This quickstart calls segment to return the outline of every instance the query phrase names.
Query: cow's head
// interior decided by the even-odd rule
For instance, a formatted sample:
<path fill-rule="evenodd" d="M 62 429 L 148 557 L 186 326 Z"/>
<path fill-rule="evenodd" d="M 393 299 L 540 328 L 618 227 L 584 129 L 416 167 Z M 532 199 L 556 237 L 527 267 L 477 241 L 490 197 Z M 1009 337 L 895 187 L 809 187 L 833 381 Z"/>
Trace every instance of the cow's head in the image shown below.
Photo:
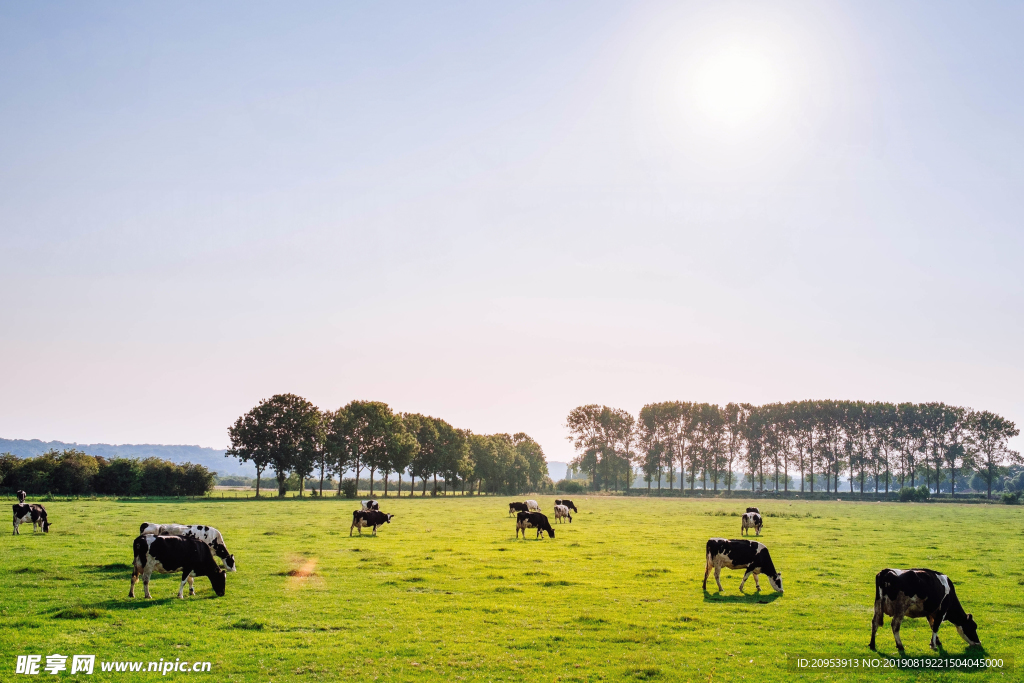
<path fill-rule="evenodd" d="M 394 515 L 389 513 L 389 514 L 386 515 L 386 522 L 389 523 L 394 516 Z"/>
<path fill-rule="evenodd" d="M 44 517 L 43 522 L 43 529 L 44 533 L 48 533 L 50 526 L 47 520 Z"/>
<path fill-rule="evenodd" d="M 782 577 L 781 573 L 777 573 L 773 576 L 769 575 L 768 578 L 770 584 L 773 589 L 780 593 L 783 593 L 783 588 Z"/>
<path fill-rule="evenodd" d="M 217 596 L 221 597 L 225 595 L 226 579 L 225 571 L 217 569 L 218 571 L 209 575 L 210 582 Z"/>
<path fill-rule="evenodd" d="M 968 614 L 966 621 L 962 624 L 956 627 L 959 634 L 968 645 L 981 645 L 980 641 L 978 637 L 977 627 L 972 614 Z"/>
<path fill-rule="evenodd" d="M 549 525 L 546 530 L 550 538 L 554 538 L 555 536 L 555 532 L 553 528 Z"/>

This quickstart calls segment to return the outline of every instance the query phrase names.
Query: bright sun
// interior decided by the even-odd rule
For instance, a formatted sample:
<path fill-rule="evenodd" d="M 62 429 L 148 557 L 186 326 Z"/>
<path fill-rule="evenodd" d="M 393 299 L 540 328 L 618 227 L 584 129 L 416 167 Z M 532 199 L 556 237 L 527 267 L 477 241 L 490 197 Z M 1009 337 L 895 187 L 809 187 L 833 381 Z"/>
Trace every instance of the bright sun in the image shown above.
<path fill-rule="evenodd" d="M 716 122 L 732 128 L 744 126 L 755 121 L 766 113 L 773 103 L 776 92 L 775 74 L 767 59 L 755 50 L 738 46 L 723 49 L 712 55 L 697 67 L 693 82 L 693 94 L 696 105 L 703 115 Z"/>

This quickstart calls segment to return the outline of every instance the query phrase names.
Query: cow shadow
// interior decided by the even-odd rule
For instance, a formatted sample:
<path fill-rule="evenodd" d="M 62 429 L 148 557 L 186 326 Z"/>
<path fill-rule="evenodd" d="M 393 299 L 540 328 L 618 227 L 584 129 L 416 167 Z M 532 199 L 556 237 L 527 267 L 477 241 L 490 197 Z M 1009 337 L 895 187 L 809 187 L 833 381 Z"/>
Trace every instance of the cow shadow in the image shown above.
<path fill-rule="evenodd" d="M 760 604 L 769 604 L 780 598 L 782 594 L 777 592 L 765 593 L 742 593 L 738 595 L 725 595 L 721 593 L 711 593 L 704 589 L 704 602 L 723 603 Z"/>
<path fill-rule="evenodd" d="M 97 609 L 110 610 L 130 611 L 141 610 L 159 606 L 164 606 L 182 601 L 175 595 L 167 597 L 147 599 L 143 597 L 115 599 L 111 599 L 90 604 L 89 607 Z M 186 600 L 204 600 L 216 597 L 214 593 L 209 595 L 186 596 Z"/>

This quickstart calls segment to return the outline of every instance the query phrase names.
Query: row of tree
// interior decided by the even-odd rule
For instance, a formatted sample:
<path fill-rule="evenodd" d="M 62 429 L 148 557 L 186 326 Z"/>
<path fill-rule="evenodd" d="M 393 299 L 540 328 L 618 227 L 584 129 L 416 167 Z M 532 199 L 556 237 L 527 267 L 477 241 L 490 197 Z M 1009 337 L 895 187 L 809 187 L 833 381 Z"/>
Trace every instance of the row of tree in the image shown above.
<path fill-rule="evenodd" d="M 68 449 L 61 451 L 51 450 L 37 457 L 20 458 L 9 453 L 0 454 L 0 487 L 9 491 L 23 490 L 34 495 L 52 493 L 64 495 L 86 495 L 92 493 L 123 496 L 204 496 L 214 487 L 215 474 L 202 466 L 190 463 L 181 465 L 157 458 L 138 459 L 130 458 L 107 458 L 90 455 L 75 449 Z"/>
<path fill-rule="evenodd" d="M 925 404 L 822 400 L 757 405 L 730 403 L 724 407 L 708 403 L 664 402 L 644 405 L 637 418 L 624 410 L 595 405 L 579 406 L 569 413 L 566 427 L 578 454 L 571 465 L 589 473 L 594 488 L 630 486 L 638 471 L 650 485 L 666 472 L 671 486 L 678 465 L 680 479 L 693 489 L 699 480 L 703 488 L 733 488 L 734 471 L 743 472 L 764 491 L 766 478 L 776 490 L 789 488 L 790 472 L 799 472 L 801 492 L 805 486 L 838 492 L 840 475 L 847 478 L 852 493 L 857 482 L 863 494 L 866 481 L 874 484 L 875 491 L 913 486 L 920 477 L 935 492 L 946 479 L 955 494 L 957 477 L 974 471 L 984 481 L 989 495 L 1008 464 L 1021 462 L 1021 457 L 1007 443 L 1020 433 L 1014 423 L 994 413 L 938 403 Z"/>
<path fill-rule="evenodd" d="M 299 479 L 301 496 L 306 478 L 319 474 L 319 495 L 323 496 L 323 482 L 333 474 L 338 475 L 339 496 L 344 474 L 353 471 L 357 480 L 364 470 L 369 471 L 371 494 L 377 474 L 383 479 L 385 496 L 388 492 L 390 474 L 397 474 L 400 496 L 403 473 L 410 477 L 410 496 L 418 479 L 426 496 L 428 480 L 433 480 L 432 492 L 439 492 L 439 477 L 445 490 L 461 486 L 463 491 L 516 492 L 541 489 L 549 481 L 546 461 L 540 445 L 524 433 L 480 435 L 453 426 L 441 419 L 419 414 L 393 412 L 385 402 L 354 401 L 336 411 L 321 410 L 305 399 L 293 394 L 278 394 L 262 401 L 229 427 L 230 447 L 226 454 L 253 464 L 257 473 L 257 496 L 264 471 L 270 469 L 276 475 L 279 495 L 285 495 L 287 477 L 294 473 Z"/>

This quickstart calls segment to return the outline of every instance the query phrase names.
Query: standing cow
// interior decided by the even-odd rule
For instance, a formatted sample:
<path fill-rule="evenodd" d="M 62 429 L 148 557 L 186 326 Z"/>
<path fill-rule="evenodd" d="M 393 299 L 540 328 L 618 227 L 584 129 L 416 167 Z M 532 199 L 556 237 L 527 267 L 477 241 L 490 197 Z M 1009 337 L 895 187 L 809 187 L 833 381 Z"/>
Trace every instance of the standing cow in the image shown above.
<path fill-rule="evenodd" d="M 12 505 L 13 511 L 13 530 L 12 535 L 20 535 L 19 527 L 23 523 L 27 523 L 31 520 L 33 527 L 34 534 L 38 525 L 44 533 L 48 533 L 50 526 L 48 522 L 46 510 L 42 505 L 20 503 Z"/>
<path fill-rule="evenodd" d="M 195 538 L 206 543 L 221 561 L 226 571 L 236 572 L 236 564 L 233 554 L 229 553 L 222 534 L 215 528 L 204 525 L 189 525 L 142 523 L 140 527 L 140 535 L 165 535 L 178 536 L 186 538 Z"/>
<path fill-rule="evenodd" d="M 379 510 L 379 502 L 374 499 L 369 499 L 361 501 L 362 510 L 366 511 L 369 510 Z"/>
<path fill-rule="evenodd" d="M 556 522 L 561 523 L 563 519 L 568 519 L 570 524 L 572 521 L 572 517 L 569 508 L 563 504 L 558 504 L 554 506 L 554 510 Z"/>
<path fill-rule="evenodd" d="M 394 515 L 380 512 L 376 510 L 355 510 L 353 513 L 353 520 L 350 529 L 350 536 L 351 538 L 353 529 L 359 528 L 359 535 L 362 536 L 362 527 L 372 527 L 373 532 L 372 536 L 376 536 L 377 529 L 385 523 L 389 524 Z"/>
<path fill-rule="evenodd" d="M 958 599 L 953 582 L 945 575 L 929 569 L 914 569 L 904 570 L 888 568 L 877 573 L 870 647 L 874 651 L 877 629 L 884 624 L 884 614 L 892 617 L 891 626 L 898 649 L 902 652 L 904 648 L 900 636 L 900 628 L 902 619 L 926 617 L 932 630 L 930 646 L 934 651 L 941 646 L 938 636 L 939 627 L 943 621 L 951 622 L 968 645 L 980 645 L 976 625 L 971 614 L 966 613 Z"/>
<path fill-rule="evenodd" d="M 536 500 L 529 499 L 525 501 L 529 511 L 540 511 L 541 508 Z"/>
<path fill-rule="evenodd" d="M 706 545 L 706 567 L 703 587 L 705 591 L 708 575 L 714 569 L 716 583 L 720 592 L 724 590 L 720 581 L 721 568 L 740 569 L 747 569 L 740 584 L 741 591 L 746 580 L 753 574 L 756 588 L 760 591 L 758 575 L 763 573 L 767 576 L 772 588 L 780 593 L 783 592 L 782 575 L 775 568 L 766 546 L 759 542 L 740 539 L 729 540 L 721 538 L 711 538 Z"/>
<path fill-rule="evenodd" d="M 546 531 L 550 538 L 555 538 L 555 533 L 549 522 L 547 517 L 543 514 L 538 512 L 521 512 L 517 513 L 516 534 L 517 539 L 521 530 L 525 539 L 525 529 L 534 528 L 537 530 L 537 538 L 542 537 L 542 532 Z"/>
<path fill-rule="evenodd" d="M 555 502 L 556 505 L 564 505 L 569 508 L 574 512 L 578 512 L 578 510 L 571 499 L 556 499 Z"/>
<path fill-rule="evenodd" d="M 138 577 L 142 577 L 145 598 L 150 599 L 149 583 L 152 573 L 173 573 L 180 570 L 182 574 L 178 597 L 184 600 L 183 589 L 188 582 L 190 595 L 195 595 L 194 576 L 207 576 L 216 594 L 222 597 L 225 593 L 225 573 L 214 559 L 213 553 L 209 545 L 199 539 L 174 536 L 140 535 L 133 542 L 133 569 L 129 597 L 134 597 L 134 590 Z"/>
<path fill-rule="evenodd" d="M 511 516 L 515 513 L 522 512 L 527 512 L 529 509 L 528 505 L 524 502 L 509 502 L 509 516 Z"/>
<path fill-rule="evenodd" d="M 763 522 L 760 514 L 752 512 L 746 512 L 741 519 L 741 535 L 746 535 L 750 529 L 755 529 L 755 535 L 759 536 Z"/>

